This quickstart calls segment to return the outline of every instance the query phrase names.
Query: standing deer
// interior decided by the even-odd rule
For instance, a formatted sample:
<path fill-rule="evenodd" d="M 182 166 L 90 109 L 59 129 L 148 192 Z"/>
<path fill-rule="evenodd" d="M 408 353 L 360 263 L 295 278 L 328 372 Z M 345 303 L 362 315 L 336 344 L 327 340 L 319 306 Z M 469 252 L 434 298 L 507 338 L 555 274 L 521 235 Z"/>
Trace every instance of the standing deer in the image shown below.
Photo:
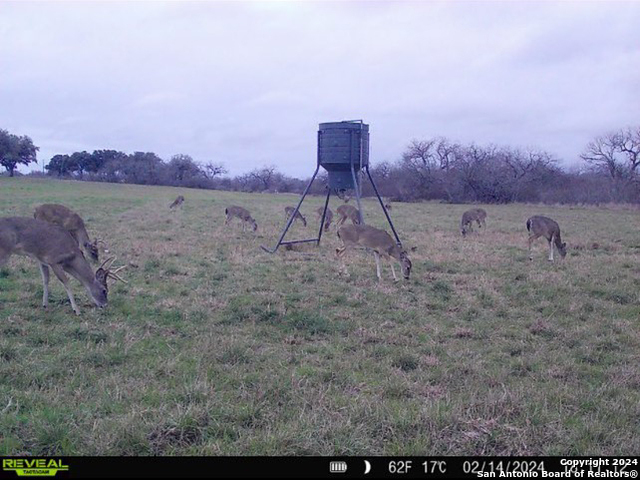
<path fill-rule="evenodd" d="M 256 221 L 251 217 L 250 212 L 246 209 L 242 207 L 238 206 L 230 206 L 225 209 L 226 218 L 225 225 L 227 225 L 233 217 L 237 217 L 242 221 L 243 233 L 245 230 L 245 226 L 247 223 L 251 225 L 254 231 L 256 231 L 258 227 Z"/>
<path fill-rule="evenodd" d="M 381 281 L 380 256 L 382 256 L 388 260 L 390 264 L 394 280 L 398 281 L 393 264 L 392 258 L 400 262 L 404 278 L 408 280 L 412 265 L 410 260 L 405 251 L 395 243 L 390 235 L 384 230 L 365 225 L 346 225 L 339 228 L 337 235 L 343 243 L 343 247 L 335 249 L 339 258 L 342 258 L 349 247 L 364 247 L 371 248 L 374 252 L 378 280 Z"/>
<path fill-rule="evenodd" d="M 548 260 L 552 262 L 554 261 L 553 256 L 554 250 L 553 245 L 555 245 L 563 259 L 566 255 L 566 243 L 562 243 L 559 224 L 550 218 L 543 216 L 532 216 L 527 220 L 526 225 L 529 235 L 528 240 L 529 256 L 530 260 L 533 260 L 532 251 L 532 242 L 541 236 L 544 236 L 548 242 L 549 246 L 549 255 Z"/>
<path fill-rule="evenodd" d="M 181 207 L 185 199 L 184 197 L 185 196 L 179 195 L 169 207 L 171 209 L 179 207 Z"/>
<path fill-rule="evenodd" d="M 36 208 L 34 212 L 34 218 L 40 220 L 57 225 L 67 230 L 77 242 L 94 261 L 99 262 L 99 256 L 98 243 L 105 243 L 97 238 L 91 243 L 83 220 L 79 215 L 64 205 L 56 204 L 43 204 Z"/>
<path fill-rule="evenodd" d="M 285 219 L 288 220 L 293 214 L 295 210 L 295 207 L 287 206 L 286 206 L 284 210 L 285 212 Z M 293 221 L 298 220 L 302 221 L 303 224 L 306 228 L 307 224 L 306 218 L 302 215 L 300 211 L 296 212 L 295 220 Z"/>
<path fill-rule="evenodd" d="M 68 274 L 76 278 L 86 289 L 90 297 L 98 307 L 102 308 L 106 307 L 108 290 L 107 279 L 111 278 L 128 283 L 117 274 L 124 266 L 114 270 L 110 270 L 115 257 L 110 258 L 103 262 L 94 274 L 90 265 L 80 250 L 75 240 L 66 229 L 41 220 L 22 217 L 0 218 L 0 266 L 6 263 L 12 254 L 29 256 L 39 262 L 43 283 L 43 308 L 48 307 L 48 299 L 49 267 L 64 286 L 74 312 L 79 315 L 80 313 L 68 284 Z"/>
<path fill-rule="evenodd" d="M 328 231 L 333 219 L 333 213 L 331 209 L 327 208 L 325 217 L 324 230 L 325 232 Z M 316 211 L 317 216 L 317 220 L 320 221 L 322 218 L 324 207 L 319 207 Z"/>
<path fill-rule="evenodd" d="M 337 212 L 340 217 L 336 223 L 337 227 L 341 225 L 347 220 L 347 218 L 351 220 L 353 225 L 359 225 L 360 223 L 359 210 L 351 205 L 341 205 L 337 208 Z"/>
<path fill-rule="evenodd" d="M 486 228 L 486 222 L 485 220 L 487 215 L 486 211 L 480 208 L 476 208 L 464 212 L 462 216 L 461 223 L 461 231 L 463 238 L 467 232 L 473 232 L 472 226 L 474 221 L 477 222 L 479 228 L 483 227 Z"/>

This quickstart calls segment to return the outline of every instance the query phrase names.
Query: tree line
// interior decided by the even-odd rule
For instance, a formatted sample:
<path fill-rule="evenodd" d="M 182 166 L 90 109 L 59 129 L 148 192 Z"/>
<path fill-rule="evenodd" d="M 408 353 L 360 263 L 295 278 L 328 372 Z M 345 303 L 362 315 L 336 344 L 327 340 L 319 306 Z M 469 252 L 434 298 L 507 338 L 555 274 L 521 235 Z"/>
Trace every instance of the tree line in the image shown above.
<path fill-rule="evenodd" d="M 602 203 L 615 202 L 640 203 L 640 127 L 622 129 L 596 137 L 586 145 L 580 156 L 582 163 L 573 169 L 563 169 L 554 155 L 543 150 L 491 145 L 464 144 L 442 137 L 411 141 L 398 160 L 382 162 L 371 167 L 371 172 L 381 194 L 391 200 L 402 201 L 439 200 L 454 203 L 478 202 L 483 203 L 534 202 L 559 203 Z M 152 185 L 162 185 L 250 192 L 302 192 L 309 181 L 287 176 L 270 164 L 231 178 L 222 162 L 199 163 L 187 154 L 178 154 L 165 161 L 153 152 L 136 152 L 129 154 L 114 150 L 95 150 L 91 153 L 85 151 L 55 155 L 45 167 L 48 175 L 57 178 Z M 28 136 L 17 136 L 0 129 L 0 163 L 12 177 L 18 164 L 27 165 L 36 161 L 37 148 Z M 315 181 L 311 193 L 324 193 L 326 178 L 325 171 Z M 371 187 L 365 180 L 363 195 L 373 195 Z"/>
<path fill-rule="evenodd" d="M 131 154 L 113 150 L 97 150 L 91 153 L 84 151 L 66 155 L 55 155 L 45 167 L 48 175 L 60 178 L 121 183 L 152 185 L 179 186 L 191 188 L 230 190 L 252 192 L 297 192 L 304 188 L 305 181 L 283 175 L 273 166 L 265 166 L 255 169 L 248 173 L 232 177 L 225 176 L 228 172 L 223 163 L 217 162 L 198 163 L 191 156 L 184 154 L 175 154 L 167 163 L 153 152 L 135 152 Z"/>
<path fill-rule="evenodd" d="M 534 202 L 557 203 L 640 203 L 640 127 L 625 129 L 597 137 L 587 144 L 580 156 L 581 164 L 571 169 L 561 169 L 558 158 L 543 150 L 471 144 L 465 145 L 441 137 L 411 142 L 397 162 L 379 164 L 371 169 L 382 195 L 398 200 L 411 201 L 426 199 L 441 200 L 454 203 L 476 202 L 485 203 Z"/>

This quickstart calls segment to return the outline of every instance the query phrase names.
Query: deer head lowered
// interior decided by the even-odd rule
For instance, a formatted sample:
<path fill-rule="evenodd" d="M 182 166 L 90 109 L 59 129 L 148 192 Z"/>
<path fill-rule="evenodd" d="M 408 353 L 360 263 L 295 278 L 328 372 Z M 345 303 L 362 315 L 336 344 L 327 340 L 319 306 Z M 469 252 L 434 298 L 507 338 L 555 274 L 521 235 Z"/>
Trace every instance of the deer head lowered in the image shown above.
<path fill-rule="evenodd" d="M 80 250 L 75 240 L 67 230 L 59 226 L 35 219 L 22 217 L 0 218 L 0 266 L 7 262 L 12 254 L 24 255 L 33 258 L 39 262 L 43 283 L 43 308 L 48 307 L 48 295 L 49 269 L 51 269 L 64 286 L 75 314 L 80 313 L 71 290 L 68 284 L 68 274 L 77 279 L 85 288 L 90 297 L 98 307 L 104 308 L 107 304 L 108 287 L 106 279 L 110 278 L 126 282 L 118 274 L 125 266 L 111 270 L 115 257 L 110 258 L 103 262 L 94 274 L 90 265 Z"/>
<path fill-rule="evenodd" d="M 532 253 L 532 245 L 533 241 L 542 236 L 547 240 L 549 247 L 549 255 L 548 260 L 553 263 L 554 244 L 563 259 L 566 255 L 566 243 L 562 242 L 560 228 L 557 222 L 548 217 L 535 215 L 529 218 L 526 223 L 526 226 L 529 233 L 528 241 L 529 255 L 530 260 L 533 260 Z"/>
<path fill-rule="evenodd" d="M 336 253 L 340 259 L 343 257 L 348 248 L 366 247 L 373 250 L 376 263 L 377 275 L 379 281 L 381 281 L 380 257 L 386 258 L 390 264 L 394 280 L 398 281 L 393 264 L 392 259 L 397 260 L 400 264 L 404 278 L 408 280 L 410 275 L 412 264 L 405 250 L 396 244 L 388 233 L 384 230 L 379 229 L 366 225 L 345 225 L 340 227 L 337 233 L 339 238 L 343 243 L 343 247 L 336 249 Z M 346 267 L 343 262 L 342 268 L 346 271 Z"/>

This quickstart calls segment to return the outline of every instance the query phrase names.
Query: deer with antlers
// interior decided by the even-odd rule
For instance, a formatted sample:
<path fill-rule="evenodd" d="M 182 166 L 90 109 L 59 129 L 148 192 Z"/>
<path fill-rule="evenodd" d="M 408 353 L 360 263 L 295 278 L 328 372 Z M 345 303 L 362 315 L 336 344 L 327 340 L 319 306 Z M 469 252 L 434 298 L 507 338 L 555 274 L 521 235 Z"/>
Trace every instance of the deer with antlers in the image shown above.
<path fill-rule="evenodd" d="M 77 244 L 83 248 L 90 258 L 97 262 L 99 261 L 99 255 L 98 244 L 105 244 L 101 239 L 95 238 L 93 242 L 90 241 L 83 219 L 76 213 L 64 205 L 56 204 L 43 204 L 36 208 L 34 212 L 34 218 L 40 220 L 57 225 L 67 230 L 76 241 Z"/>
<path fill-rule="evenodd" d="M 381 281 L 380 256 L 386 258 L 390 264 L 394 280 L 398 281 L 393 264 L 392 259 L 396 260 L 400 263 L 404 278 L 408 280 L 412 265 L 407 253 L 393 241 L 392 237 L 384 230 L 375 228 L 367 225 L 346 225 L 339 228 L 337 235 L 343 243 L 343 247 L 336 249 L 336 253 L 339 258 L 343 258 L 347 249 L 351 248 L 364 247 L 372 249 L 375 257 L 378 281 Z M 344 270 L 347 270 L 343 263 Z"/>
<path fill-rule="evenodd" d="M 43 284 L 43 297 L 42 304 L 45 309 L 48 305 L 48 299 L 49 267 L 64 286 L 74 312 L 80 314 L 72 292 L 69 287 L 67 274 L 76 278 L 86 289 L 90 297 L 98 307 L 103 308 L 107 305 L 107 298 L 108 290 L 107 279 L 110 278 L 128 283 L 118 275 L 124 266 L 111 270 L 115 257 L 105 260 L 94 273 L 89 263 L 82 253 L 74 237 L 65 229 L 56 225 L 36 219 L 21 217 L 0 218 L 0 266 L 4 265 L 12 254 L 28 256 L 34 259 L 39 263 Z"/>

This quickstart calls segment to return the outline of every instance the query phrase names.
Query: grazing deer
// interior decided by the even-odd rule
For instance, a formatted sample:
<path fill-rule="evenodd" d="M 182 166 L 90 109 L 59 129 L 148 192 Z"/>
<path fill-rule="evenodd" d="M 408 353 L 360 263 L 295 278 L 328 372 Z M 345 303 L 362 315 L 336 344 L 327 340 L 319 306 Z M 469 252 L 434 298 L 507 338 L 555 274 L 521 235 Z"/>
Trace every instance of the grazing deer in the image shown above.
<path fill-rule="evenodd" d="M 64 205 L 56 204 L 43 204 L 36 208 L 34 212 L 34 218 L 40 220 L 57 225 L 67 230 L 77 242 L 94 261 L 99 262 L 99 256 L 98 243 L 105 243 L 97 238 L 91 243 L 83 220 L 79 215 Z"/>
<path fill-rule="evenodd" d="M 486 222 L 485 220 L 487 215 L 486 211 L 480 208 L 476 208 L 464 212 L 462 216 L 461 223 L 461 231 L 463 238 L 467 232 L 473 232 L 472 226 L 474 221 L 477 222 L 479 228 L 483 227 L 486 228 Z"/>
<path fill-rule="evenodd" d="M 331 209 L 327 207 L 325 218 L 324 231 L 328 231 L 331 224 L 333 220 L 333 213 Z M 317 217 L 317 221 L 320 221 L 322 218 L 324 207 L 319 207 L 316 211 Z"/>
<path fill-rule="evenodd" d="M 98 307 L 103 308 L 107 305 L 107 296 L 108 292 L 107 279 L 111 278 L 128 283 L 117 274 L 124 266 L 114 270 L 110 270 L 115 257 L 110 258 L 103 262 L 94 274 L 89 263 L 85 258 L 75 240 L 66 229 L 41 220 L 22 217 L 0 218 L 0 266 L 7 262 L 12 254 L 24 255 L 33 258 L 39 262 L 43 283 L 43 299 L 42 304 L 45 309 L 48 305 L 49 267 L 64 286 L 74 312 L 79 315 L 80 313 L 68 284 L 68 274 L 74 277 L 83 284 L 91 298 Z"/>
<path fill-rule="evenodd" d="M 253 229 L 253 231 L 257 231 L 258 226 L 255 220 L 251 217 L 250 212 L 246 209 L 242 207 L 238 206 L 230 206 L 225 209 L 226 218 L 225 225 L 227 225 L 233 217 L 237 217 L 242 221 L 243 233 L 245 230 L 245 226 L 247 223 L 251 225 Z"/>
<path fill-rule="evenodd" d="M 343 247 L 335 249 L 339 258 L 342 258 L 349 247 L 364 247 L 371 248 L 374 252 L 378 280 L 381 281 L 380 256 L 382 256 L 389 261 L 394 279 L 396 282 L 398 279 L 391 259 L 393 258 L 400 262 L 404 278 L 408 280 L 412 265 L 410 260 L 405 251 L 395 243 L 390 235 L 384 230 L 365 225 L 346 225 L 339 228 L 337 235 L 343 243 Z"/>
<path fill-rule="evenodd" d="M 351 205 L 341 205 L 337 208 L 337 212 L 340 217 L 336 223 L 337 227 L 341 225 L 347 220 L 347 218 L 351 220 L 353 225 L 359 225 L 360 221 L 359 210 Z"/>
<path fill-rule="evenodd" d="M 169 208 L 172 209 L 174 208 L 181 207 L 185 199 L 184 200 L 184 196 L 180 195 L 179 195 L 170 206 Z"/>
<path fill-rule="evenodd" d="M 563 259 L 566 255 L 566 243 L 562 243 L 559 224 L 550 218 L 543 216 L 532 216 L 527 220 L 526 225 L 529 235 L 528 240 L 529 256 L 530 260 L 533 260 L 532 251 L 532 242 L 541 236 L 543 236 L 547 239 L 549 246 L 549 255 L 548 260 L 552 262 L 554 261 L 553 257 L 554 249 L 553 247 L 554 243 Z"/>
<path fill-rule="evenodd" d="M 285 218 L 288 220 L 293 214 L 295 210 L 295 207 L 287 206 L 286 206 L 284 210 L 285 210 Z M 295 218 L 301 220 L 303 224 L 306 228 L 307 222 L 305 217 L 298 211 Z"/>

